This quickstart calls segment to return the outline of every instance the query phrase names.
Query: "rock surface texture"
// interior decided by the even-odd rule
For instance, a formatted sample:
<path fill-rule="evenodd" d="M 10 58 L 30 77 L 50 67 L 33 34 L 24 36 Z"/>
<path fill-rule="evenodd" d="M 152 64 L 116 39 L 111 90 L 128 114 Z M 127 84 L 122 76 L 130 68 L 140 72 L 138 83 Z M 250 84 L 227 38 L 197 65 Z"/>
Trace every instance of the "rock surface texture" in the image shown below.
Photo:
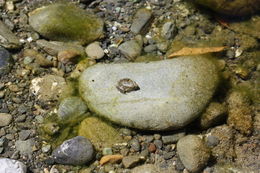
<path fill-rule="evenodd" d="M 19 161 L 6 158 L 0 158 L 0 172 L 3 173 L 26 173 L 27 168 L 26 167 L 23 163 Z"/>
<path fill-rule="evenodd" d="M 80 136 L 78 136 L 71 139 L 64 141 L 58 148 L 53 151 L 52 155 L 56 163 L 74 165 L 81 165 L 86 163 L 90 161 L 93 157 L 94 153 L 94 149 L 90 141 L 84 137 Z"/>
<path fill-rule="evenodd" d="M 186 125 L 196 118 L 206 105 L 211 98 L 218 84 L 218 71 L 213 60 L 205 57 L 197 56 L 188 57 L 188 56 L 169 60 L 145 63 L 106 64 L 101 64 L 93 66 L 85 70 L 79 80 L 79 89 L 82 97 L 92 111 L 121 125 L 140 129 L 153 130 L 163 130 L 180 128 Z"/>

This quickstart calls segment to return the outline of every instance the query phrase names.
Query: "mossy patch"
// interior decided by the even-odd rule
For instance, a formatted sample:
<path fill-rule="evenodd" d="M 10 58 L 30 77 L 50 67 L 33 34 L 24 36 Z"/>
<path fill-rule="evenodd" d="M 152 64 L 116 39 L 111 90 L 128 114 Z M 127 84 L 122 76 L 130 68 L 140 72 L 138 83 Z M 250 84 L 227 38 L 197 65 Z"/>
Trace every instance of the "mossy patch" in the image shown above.
<path fill-rule="evenodd" d="M 87 118 L 83 120 L 79 126 L 78 133 L 79 136 L 83 136 L 89 139 L 93 144 L 97 150 L 100 150 L 105 147 L 111 147 L 113 144 L 123 142 L 123 140 L 119 133 L 118 128 L 107 122 L 99 118 L 95 117 L 87 117 Z"/>

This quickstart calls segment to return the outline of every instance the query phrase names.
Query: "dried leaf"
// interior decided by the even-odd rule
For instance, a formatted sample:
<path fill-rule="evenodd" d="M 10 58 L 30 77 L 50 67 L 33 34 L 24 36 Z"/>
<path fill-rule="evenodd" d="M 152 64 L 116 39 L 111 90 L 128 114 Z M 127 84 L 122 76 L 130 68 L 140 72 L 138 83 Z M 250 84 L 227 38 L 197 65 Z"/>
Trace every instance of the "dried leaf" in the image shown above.
<path fill-rule="evenodd" d="M 200 54 L 204 54 L 208 53 L 217 52 L 223 51 L 226 47 L 210 47 L 194 48 L 185 47 L 181 49 L 180 50 L 169 55 L 168 58 L 172 58 L 176 56 L 194 55 Z"/>
<path fill-rule="evenodd" d="M 107 156 L 103 156 L 100 161 L 100 165 L 103 165 L 107 163 L 115 163 L 123 159 L 123 155 L 105 155 Z"/>

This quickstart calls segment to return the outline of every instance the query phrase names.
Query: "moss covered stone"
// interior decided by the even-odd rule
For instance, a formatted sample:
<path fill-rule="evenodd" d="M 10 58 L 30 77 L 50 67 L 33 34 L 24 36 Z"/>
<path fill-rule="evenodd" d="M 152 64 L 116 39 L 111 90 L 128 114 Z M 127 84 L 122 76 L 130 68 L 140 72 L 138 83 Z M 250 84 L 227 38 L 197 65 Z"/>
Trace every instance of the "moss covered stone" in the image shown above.
<path fill-rule="evenodd" d="M 96 117 L 88 117 L 82 121 L 79 127 L 78 135 L 81 136 L 83 136 L 89 139 L 93 144 L 97 150 L 100 150 L 105 147 L 110 147 L 114 144 L 119 143 L 123 141 L 118 130 L 119 129 L 117 129 L 106 122 Z"/>
<path fill-rule="evenodd" d="M 81 44 L 86 44 L 91 42 L 99 38 L 103 35 L 103 27 L 104 23 L 101 19 L 93 14 L 87 12 L 71 4 L 61 4 L 56 4 L 51 5 L 47 6 L 44 6 L 35 10 L 29 14 L 29 22 L 32 27 L 43 36 L 51 40 L 70 42 L 78 42 Z"/>

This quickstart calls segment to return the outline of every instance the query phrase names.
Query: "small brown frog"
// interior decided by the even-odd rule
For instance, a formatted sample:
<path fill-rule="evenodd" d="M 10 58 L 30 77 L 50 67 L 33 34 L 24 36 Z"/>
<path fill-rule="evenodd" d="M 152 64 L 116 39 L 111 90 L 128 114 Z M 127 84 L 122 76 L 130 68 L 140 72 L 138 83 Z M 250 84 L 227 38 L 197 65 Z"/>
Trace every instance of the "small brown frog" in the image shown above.
<path fill-rule="evenodd" d="M 140 88 L 136 82 L 128 78 L 124 78 L 124 79 L 119 80 L 116 87 L 120 92 L 124 94 L 134 91 L 140 90 Z"/>

